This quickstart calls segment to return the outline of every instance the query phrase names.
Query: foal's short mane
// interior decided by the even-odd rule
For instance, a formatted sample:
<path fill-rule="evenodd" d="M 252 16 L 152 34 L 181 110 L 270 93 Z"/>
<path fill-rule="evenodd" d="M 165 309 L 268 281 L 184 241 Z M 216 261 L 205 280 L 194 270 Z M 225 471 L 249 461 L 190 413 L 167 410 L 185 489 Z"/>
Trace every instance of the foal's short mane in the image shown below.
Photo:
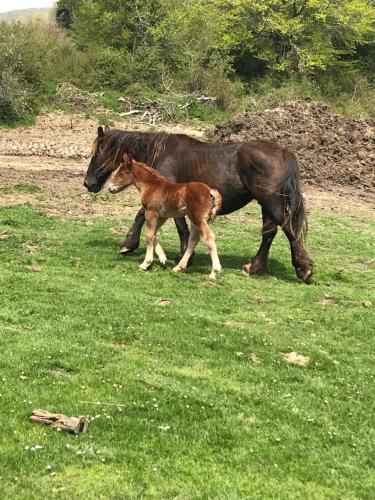
<path fill-rule="evenodd" d="M 157 178 L 165 180 L 167 179 L 159 173 L 159 172 L 145 164 L 145 163 L 133 160 L 133 163 L 145 170 L 154 177 Z"/>
<path fill-rule="evenodd" d="M 125 131 L 116 129 L 112 129 L 104 135 L 104 143 L 102 151 L 102 167 L 105 172 L 112 172 L 122 164 L 123 153 L 130 153 L 134 158 L 142 157 L 147 164 L 153 167 L 159 157 L 164 151 L 166 142 L 170 135 L 164 132 L 156 133 L 139 132 Z"/>

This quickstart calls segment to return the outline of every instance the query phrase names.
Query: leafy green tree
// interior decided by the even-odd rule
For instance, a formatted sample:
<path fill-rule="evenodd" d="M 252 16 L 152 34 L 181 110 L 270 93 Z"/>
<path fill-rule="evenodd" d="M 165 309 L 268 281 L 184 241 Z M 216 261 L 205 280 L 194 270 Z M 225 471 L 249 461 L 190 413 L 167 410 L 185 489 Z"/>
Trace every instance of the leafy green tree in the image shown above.
<path fill-rule="evenodd" d="M 223 42 L 227 47 L 250 54 L 267 63 L 268 67 L 277 70 L 287 70 L 302 73 L 317 69 L 325 69 L 341 58 L 352 54 L 359 45 L 365 45 L 374 40 L 375 18 L 375 9 L 372 1 L 366 0 L 260 0 L 217 0 L 215 2 L 226 17 L 227 27 Z"/>

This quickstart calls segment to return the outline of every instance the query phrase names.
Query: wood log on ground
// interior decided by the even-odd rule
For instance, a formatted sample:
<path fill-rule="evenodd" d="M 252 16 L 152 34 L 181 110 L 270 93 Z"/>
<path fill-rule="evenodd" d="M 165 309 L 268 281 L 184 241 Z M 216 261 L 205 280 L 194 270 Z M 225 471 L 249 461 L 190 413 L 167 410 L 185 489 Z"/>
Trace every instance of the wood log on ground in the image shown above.
<path fill-rule="evenodd" d="M 31 421 L 41 424 L 48 425 L 52 427 L 60 429 L 64 431 L 78 435 L 84 434 L 87 430 L 88 423 L 87 418 L 83 416 L 77 417 L 70 417 L 60 414 L 56 414 L 43 410 L 38 409 L 33 411 L 31 416 L 29 417 Z"/>

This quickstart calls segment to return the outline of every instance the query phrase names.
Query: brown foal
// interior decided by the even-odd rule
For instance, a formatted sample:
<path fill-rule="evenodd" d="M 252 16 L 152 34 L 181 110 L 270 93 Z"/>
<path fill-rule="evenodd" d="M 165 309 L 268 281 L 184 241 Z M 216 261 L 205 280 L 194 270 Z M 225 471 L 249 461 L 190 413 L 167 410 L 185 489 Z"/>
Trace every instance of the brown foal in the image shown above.
<path fill-rule="evenodd" d="M 209 249 L 212 262 L 212 270 L 209 278 L 215 279 L 221 271 L 221 267 L 216 247 L 214 234 L 208 225 L 206 221 L 214 219 L 221 206 L 222 200 L 220 193 L 216 190 L 201 182 L 175 183 L 170 181 L 143 163 L 133 160 L 130 155 L 124 154 L 123 162 L 108 186 L 110 193 L 117 193 L 133 184 L 140 192 L 142 204 L 145 210 L 145 217 L 147 225 L 147 249 L 144 261 L 140 266 L 140 270 L 147 270 L 152 264 L 155 251 L 162 265 L 166 266 L 167 258 L 156 238 L 156 234 L 159 228 L 165 223 L 168 218 L 176 218 L 188 216 L 191 222 L 191 230 L 187 248 L 180 262 L 172 270 L 178 272 L 185 269 L 192 254 L 201 237 Z"/>

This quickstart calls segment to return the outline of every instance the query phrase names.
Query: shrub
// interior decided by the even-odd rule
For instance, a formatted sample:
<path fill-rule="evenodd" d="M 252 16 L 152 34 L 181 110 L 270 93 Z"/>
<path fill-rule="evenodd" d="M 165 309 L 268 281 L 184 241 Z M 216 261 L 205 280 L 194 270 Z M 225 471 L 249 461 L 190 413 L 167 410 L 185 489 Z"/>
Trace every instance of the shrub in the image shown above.
<path fill-rule="evenodd" d="M 30 111 L 30 92 L 28 87 L 24 82 L 20 81 L 19 77 L 15 74 L 13 70 L 9 68 L 4 68 L 0 75 L 0 123 L 10 123 L 18 121 Z"/>

